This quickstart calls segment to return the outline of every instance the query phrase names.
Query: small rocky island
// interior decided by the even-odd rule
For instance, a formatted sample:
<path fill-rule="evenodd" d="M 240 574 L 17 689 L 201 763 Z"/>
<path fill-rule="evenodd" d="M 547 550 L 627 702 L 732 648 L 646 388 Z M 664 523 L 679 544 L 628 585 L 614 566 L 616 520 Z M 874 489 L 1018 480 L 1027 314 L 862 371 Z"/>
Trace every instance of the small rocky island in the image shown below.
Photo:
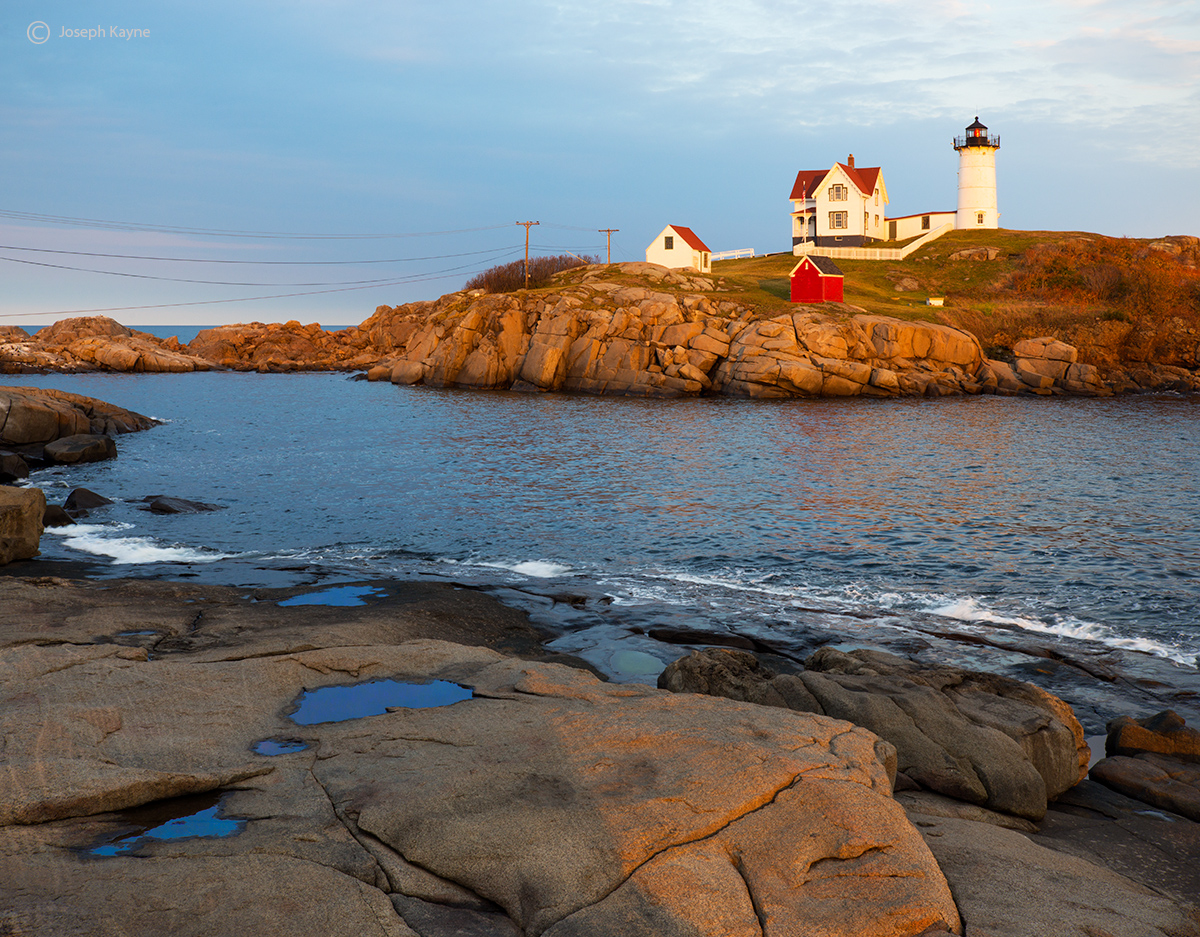
<path fill-rule="evenodd" d="M 1013 333 L 991 335 L 987 345 L 963 324 L 928 319 L 932 312 L 886 315 L 847 303 L 792 304 L 735 290 L 725 279 L 643 263 L 581 266 L 558 273 L 548 287 L 506 293 L 454 292 L 433 301 L 381 307 L 358 326 L 328 332 L 315 323 L 243 324 L 206 329 L 187 345 L 133 330 L 103 316 L 65 320 L 32 336 L 14 327 L 0 327 L 0 372 L 64 371 L 187 372 L 221 369 L 262 372 L 360 370 L 373 381 L 473 389 L 671 397 L 716 395 L 761 398 L 935 396 L 965 394 L 1101 396 L 1151 390 L 1189 392 L 1200 389 L 1197 331 L 1180 317 L 1141 322 L 1101 318 L 1067 330 L 1040 331 L 1037 319 Z M 978 252 L 953 253 L 947 263 L 972 265 Z M 896 279 L 896 290 L 916 280 L 906 276 Z M 994 254 L 990 248 L 979 255 L 985 265 Z"/>

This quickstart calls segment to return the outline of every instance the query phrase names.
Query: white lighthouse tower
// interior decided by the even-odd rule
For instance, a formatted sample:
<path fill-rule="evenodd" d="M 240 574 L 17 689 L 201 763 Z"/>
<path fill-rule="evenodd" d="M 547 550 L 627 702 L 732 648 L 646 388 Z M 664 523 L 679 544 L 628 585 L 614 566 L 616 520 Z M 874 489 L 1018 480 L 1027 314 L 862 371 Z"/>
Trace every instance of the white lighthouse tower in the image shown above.
<path fill-rule="evenodd" d="M 974 122 L 966 128 L 965 135 L 954 139 L 954 147 L 959 155 L 958 186 L 958 198 L 955 225 L 956 229 L 998 228 L 999 213 L 997 207 L 995 153 L 1000 146 L 999 136 L 989 136 L 987 127 L 976 117 Z"/>

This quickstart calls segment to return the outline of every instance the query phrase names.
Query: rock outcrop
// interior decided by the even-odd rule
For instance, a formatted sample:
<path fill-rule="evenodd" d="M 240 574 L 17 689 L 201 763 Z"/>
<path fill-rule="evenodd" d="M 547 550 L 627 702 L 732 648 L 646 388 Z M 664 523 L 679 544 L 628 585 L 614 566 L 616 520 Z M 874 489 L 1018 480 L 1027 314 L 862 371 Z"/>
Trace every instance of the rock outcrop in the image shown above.
<path fill-rule="evenodd" d="M 375 347 L 391 358 L 391 381 L 400 384 L 651 396 L 726 395 L 760 397 L 932 395 L 986 391 L 983 353 L 972 335 L 949 326 L 866 315 L 846 315 L 853 307 L 795 307 L 793 312 L 757 319 L 752 307 L 722 298 L 719 292 L 689 292 L 698 283 L 675 272 L 656 270 L 665 290 L 606 280 L 604 276 L 646 275 L 647 264 L 589 268 L 579 281 L 548 294 L 450 294 L 435 302 L 380 309 L 362 325 Z"/>
<path fill-rule="evenodd" d="M 41 489 L 0 487 L 0 566 L 19 560 L 29 559 L 39 554 L 40 537 L 43 531 L 43 517 L 47 504 Z"/>
<path fill-rule="evenodd" d="M 147 333 L 132 330 L 107 317 L 96 316 L 62 320 L 30 337 L 21 330 L 0 335 L 0 372 L 16 373 L 40 370 L 71 371 L 163 372 L 179 373 L 209 370 L 212 366 L 207 360 L 185 352 L 176 339 L 163 340 Z"/>
<path fill-rule="evenodd" d="M 0 445 L 44 444 L 64 437 L 92 434 L 116 435 L 139 431 L 158 425 L 157 420 L 93 398 L 51 389 L 0 386 Z"/>
<path fill-rule="evenodd" d="M 342 370 L 368 368 L 377 363 L 382 355 L 369 344 L 368 337 L 359 327 L 327 332 L 317 323 L 305 325 L 293 320 L 282 324 L 266 324 L 259 322 L 231 325 L 202 330 L 187 346 L 188 352 L 222 368 L 241 371 L 278 372 L 300 370 Z"/>
<path fill-rule="evenodd" d="M 1106 757 L 1091 768 L 1090 777 L 1109 788 L 1153 806 L 1178 814 L 1200 823 L 1200 732 L 1186 726 L 1185 721 L 1173 711 L 1165 711 L 1139 721 L 1125 715 L 1109 723 L 1106 744 Z"/>
<path fill-rule="evenodd" d="M 798 674 L 775 674 L 746 652 L 723 649 L 700 650 L 669 665 L 659 679 L 660 687 L 677 692 L 700 692 L 802 711 L 819 712 L 864 726 L 896 746 L 899 772 L 917 785 L 964 801 L 1035 820 L 1042 818 L 1048 802 L 1084 778 L 1090 756 L 1082 728 L 1066 703 L 1037 687 L 999 676 L 945 667 L 925 667 L 881 651 L 858 650 L 848 654 L 824 647 L 805 661 L 805 670 Z"/>
<path fill-rule="evenodd" d="M 1200 763 L 1200 731 L 1187 726 L 1185 720 L 1173 711 L 1167 710 L 1146 718 L 1138 720 L 1128 716 L 1119 717 L 1108 724 L 1105 751 L 1107 756 L 1135 756 L 1142 753 L 1154 753 L 1193 763 Z"/>
<path fill-rule="evenodd" d="M 1072 330 L 1091 358 L 1081 362 L 1079 349 L 1051 336 L 1023 339 L 994 336 L 998 347 L 1013 346 L 1013 360 L 987 359 L 975 335 L 952 325 L 867 314 L 861 307 L 843 304 L 771 306 L 741 298 L 713 279 L 644 263 L 584 266 L 558 274 L 556 288 L 493 295 L 477 290 L 450 293 L 436 300 L 380 307 L 360 325 L 334 331 L 301 322 L 237 324 L 202 330 L 188 346 L 131 330 L 103 316 L 64 320 L 30 337 L 19 329 L 0 332 L 0 371 L 48 370 L 182 371 L 215 368 L 259 372 L 364 370 L 368 380 L 431 386 L 649 396 L 729 395 L 754 397 L 907 396 L 985 393 L 1100 396 L 1139 390 L 1200 391 L 1200 375 L 1177 364 L 1197 365 L 1200 344 L 1179 317 L 1158 326 L 1183 332 L 1166 344 L 1177 350 L 1190 339 L 1193 352 L 1157 362 L 1153 348 L 1115 354 L 1132 341 L 1133 324 L 1102 319 Z M 918 287 L 919 280 L 894 272 L 887 275 L 901 293 Z M 995 247 L 964 250 L 957 259 L 995 259 Z"/>
<path fill-rule="evenodd" d="M 426 934 L 471 933 L 548 935 L 746 935 L 807 932 L 860 937 L 909 937 L 962 925 L 950 891 L 928 848 L 894 800 L 877 737 L 839 720 L 636 686 L 607 685 L 581 670 L 509 659 L 487 649 L 422 640 L 398 646 L 337 647 L 261 657 L 235 652 L 149 660 L 143 648 L 20 644 L 0 652 L 0 690 L 11 703 L 0 715 L 7 766 L 0 780 L 0 929 L 49 936 L 71 933 L 117 934 L 180 927 L 178 933 L 246 934 L 261 926 L 276 934 Z M 451 706 L 400 709 L 353 721 L 297 725 L 286 714 L 303 691 L 381 678 L 454 681 L 474 689 L 474 698 Z M 124 809 L 204 790 L 234 834 L 224 838 L 156 839 Z M 285 754 L 265 758 L 253 749 L 263 739 L 293 740 Z"/>
<path fill-rule="evenodd" d="M 94 462 L 117 458 L 117 448 L 111 437 L 103 435 L 87 434 L 78 434 L 60 438 L 44 445 L 43 452 L 46 460 L 59 464 L 70 464 Z"/>

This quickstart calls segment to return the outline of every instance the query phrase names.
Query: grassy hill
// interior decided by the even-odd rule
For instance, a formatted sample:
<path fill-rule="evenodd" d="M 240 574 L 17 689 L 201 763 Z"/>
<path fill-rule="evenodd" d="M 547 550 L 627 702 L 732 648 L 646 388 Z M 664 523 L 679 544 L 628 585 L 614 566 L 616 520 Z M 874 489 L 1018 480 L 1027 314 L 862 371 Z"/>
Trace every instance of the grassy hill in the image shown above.
<path fill-rule="evenodd" d="M 993 355 L 1003 357 L 1018 339 L 1051 333 L 1079 347 L 1084 360 L 1107 364 L 1152 361 L 1196 367 L 1200 322 L 1200 242 L 1195 238 L 1171 238 L 1158 241 L 1110 238 L 1085 232 L 1001 231 L 957 231 L 944 235 L 900 261 L 835 261 L 845 274 L 845 301 L 876 314 L 944 322 L 974 331 Z M 789 253 L 713 263 L 713 274 L 729 289 L 770 316 L 789 308 L 787 275 L 797 260 Z M 991 260 L 951 259 L 952 255 L 971 248 L 993 248 Z M 945 297 L 945 307 L 929 307 L 925 301 L 930 296 Z"/>

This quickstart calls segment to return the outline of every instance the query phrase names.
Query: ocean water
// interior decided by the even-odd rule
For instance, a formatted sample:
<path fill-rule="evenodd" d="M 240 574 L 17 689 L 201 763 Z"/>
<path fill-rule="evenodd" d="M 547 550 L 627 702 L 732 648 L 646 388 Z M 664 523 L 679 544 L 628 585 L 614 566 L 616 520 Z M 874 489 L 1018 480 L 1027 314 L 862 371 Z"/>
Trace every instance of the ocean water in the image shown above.
<path fill-rule="evenodd" d="M 105 575 L 189 576 L 247 586 L 389 577 L 437 579 L 487 588 L 561 634 L 557 646 L 583 655 L 619 677 L 642 679 L 680 651 L 651 637 L 656 628 L 732 633 L 800 649 L 821 641 L 852 640 L 869 623 L 875 635 L 951 632 L 1130 650 L 1192 666 L 1200 652 L 1200 397 L 1149 395 L 1109 399 L 1021 398 L 754 401 L 723 399 L 653 400 L 459 391 L 348 381 L 345 374 L 190 374 L 186 375 L 48 375 L 7 381 L 92 395 L 165 420 L 163 427 L 117 439 L 121 455 L 113 462 L 40 471 L 31 479 L 59 504 L 71 487 L 84 486 L 119 501 L 75 527 L 46 533 L 42 554 L 53 559 L 95 559 Z M 224 505 L 217 513 L 151 515 L 134 502 L 153 493 Z"/>

